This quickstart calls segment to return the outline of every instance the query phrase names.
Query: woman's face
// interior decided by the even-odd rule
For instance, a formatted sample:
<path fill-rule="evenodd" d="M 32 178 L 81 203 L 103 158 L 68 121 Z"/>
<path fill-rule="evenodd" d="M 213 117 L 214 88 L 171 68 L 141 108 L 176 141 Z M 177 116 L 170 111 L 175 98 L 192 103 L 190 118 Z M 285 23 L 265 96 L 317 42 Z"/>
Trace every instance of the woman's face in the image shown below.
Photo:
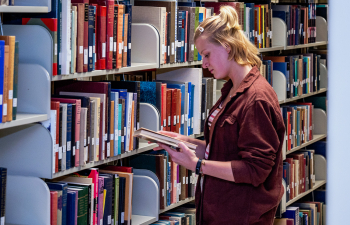
<path fill-rule="evenodd" d="M 229 73 L 230 63 L 229 59 L 228 61 L 229 50 L 225 48 L 221 45 L 219 45 L 209 42 L 205 36 L 201 36 L 196 40 L 195 44 L 198 51 L 201 54 L 203 62 L 202 65 L 203 68 L 208 68 L 209 72 L 211 72 L 214 76 L 214 78 L 219 79 L 223 79 L 227 77 Z"/>

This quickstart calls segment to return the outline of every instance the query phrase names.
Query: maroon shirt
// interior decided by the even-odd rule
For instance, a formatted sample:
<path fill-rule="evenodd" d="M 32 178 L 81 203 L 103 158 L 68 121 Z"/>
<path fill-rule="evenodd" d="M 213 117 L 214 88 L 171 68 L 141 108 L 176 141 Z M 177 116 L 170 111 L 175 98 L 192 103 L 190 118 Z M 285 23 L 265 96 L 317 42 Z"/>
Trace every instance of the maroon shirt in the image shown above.
<path fill-rule="evenodd" d="M 220 111 L 216 116 L 209 132 L 207 120 L 205 124 L 205 136 L 206 144 L 210 143 L 209 160 L 220 161 L 231 161 L 232 170 L 235 182 L 232 182 L 206 175 L 204 180 L 202 193 L 200 186 L 200 177 L 198 180 L 195 198 L 197 211 L 197 224 L 208 224 L 212 225 L 233 224 L 245 225 L 250 224 L 256 224 L 269 225 L 273 223 L 276 210 L 284 191 L 282 184 L 282 175 L 283 169 L 282 150 L 285 129 L 277 96 L 270 84 L 260 74 L 255 66 L 244 79 L 235 93 L 230 100 Z M 221 90 L 222 96 L 210 111 L 210 116 L 228 94 L 233 85 L 230 79 Z"/>

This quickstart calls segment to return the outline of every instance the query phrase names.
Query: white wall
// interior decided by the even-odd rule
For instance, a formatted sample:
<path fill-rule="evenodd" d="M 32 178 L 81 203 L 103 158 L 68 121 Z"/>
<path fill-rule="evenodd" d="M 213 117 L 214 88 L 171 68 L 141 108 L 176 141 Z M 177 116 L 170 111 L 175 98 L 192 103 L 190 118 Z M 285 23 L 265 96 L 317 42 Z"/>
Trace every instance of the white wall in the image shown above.
<path fill-rule="evenodd" d="M 328 117 L 327 168 L 328 173 L 327 178 L 327 225 L 341 225 L 349 224 L 350 206 L 350 121 L 350 70 L 348 69 L 350 64 L 350 11 L 349 13 L 350 4 L 350 0 L 329 0 L 329 12 L 328 23 L 329 35 L 328 76 L 329 80 L 328 85 Z"/>

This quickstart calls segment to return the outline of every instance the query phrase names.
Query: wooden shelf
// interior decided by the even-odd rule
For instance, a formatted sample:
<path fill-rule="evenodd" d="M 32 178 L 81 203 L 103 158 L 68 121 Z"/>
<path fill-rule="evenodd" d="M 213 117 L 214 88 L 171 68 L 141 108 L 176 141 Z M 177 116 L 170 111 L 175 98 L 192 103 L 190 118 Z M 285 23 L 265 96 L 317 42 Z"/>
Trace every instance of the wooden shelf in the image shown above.
<path fill-rule="evenodd" d="M 67 175 L 75 172 L 90 168 L 94 167 L 114 161 L 134 155 L 144 152 L 149 151 L 159 145 L 156 144 L 144 144 L 141 148 L 128 152 L 123 153 L 123 154 L 108 158 L 104 160 L 99 160 L 101 161 L 87 163 L 86 165 L 77 167 L 74 167 L 67 170 L 58 172 L 53 174 L 52 179 Z"/>
<path fill-rule="evenodd" d="M 159 69 L 160 68 L 169 68 L 180 67 L 191 66 L 198 65 L 202 65 L 202 61 L 192 61 L 194 62 L 190 62 L 174 63 L 164 64 L 160 65 Z"/>
<path fill-rule="evenodd" d="M 191 197 L 173 204 L 167 207 L 166 208 L 159 211 L 160 214 L 175 208 L 187 203 L 192 201 L 196 198 L 195 197 Z"/>
<path fill-rule="evenodd" d="M 0 13 L 48 13 L 49 11 L 47 6 L 0 6 Z"/>
<path fill-rule="evenodd" d="M 290 154 L 303 148 L 308 146 L 309 145 L 310 145 L 325 138 L 326 138 L 327 135 L 325 134 L 321 135 L 314 135 L 314 136 L 313 140 L 307 142 L 301 145 L 291 149 L 292 150 L 287 151 L 286 155 Z"/>
<path fill-rule="evenodd" d="M 284 46 L 274 46 L 276 47 L 266 48 L 262 48 L 258 49 L 260 53 L 265 52 L 269 52 L 273 51 L 284 50 Z"/>
<path fill-rule="evenodd" d="M 32 114 L 18 113 L 17 116 L 16 120 L 14 120 L 10 122 L 0 123 L 0 129 L 3 129 L 18 126 L 44 121 L 48 119 L 48 115 L 46 114 Z"/>
<path fill-rule="evenodd" d="M 284 49 L 287 50 L 297 49 L 304 48 L 319 46 L 326 45 L 329 43 L 326 41 L 320 41 L 320 42 L 305 44 L 290 46 L 288 46 Z"/>
<path fill-rule="evenodd" d="M 153 223 L 157 221 L 157 218 L 148 216 L 132 215 L 132 223 L 138 225 L 147 225 Z"/>
<path fill-rule="evenodd" d="M 318 180 L 320 181 L 316 181 L 316 183 L 313 189 L 311 189 L 305 192 L 300 194 L 296 197 L 286 203 L 286 206 L 288 206 L 294 203 L 299 200 L 303 197 L 315 190 L 322 186 L 322 185 L 326 184 L 326 181 L 324 180 Z"/>
<path fill-rule="evenodd" d="M 310 93 L 308 94 L 304 94 L 300 96 L 292 97 L 294 98 L 289 98 L 285 100 L 279 101 L 279 104 L 283 104 L 295 101 L 301 99 L 312 96 L 322 93 L 326 92 L 328 90 L 325 88 L 320 89 L 319 91 Z"/>
<path fill-rule="evenodd" d="M 155 63 L 132 63 L 131 67 L 124 67 L 119 69 L 109 70 L 96 70 L 91 72 L 79 73 L 64 75 L 59 75 L 52 77 L 52 81 L 64 80 L 78 78 L 84 78 L 88 77 L 106 75 L 111 74 L 115 74 L 129 72 L 144 70 L 150 69 L 154 69 L 158 67 L 159 66 Z"/>

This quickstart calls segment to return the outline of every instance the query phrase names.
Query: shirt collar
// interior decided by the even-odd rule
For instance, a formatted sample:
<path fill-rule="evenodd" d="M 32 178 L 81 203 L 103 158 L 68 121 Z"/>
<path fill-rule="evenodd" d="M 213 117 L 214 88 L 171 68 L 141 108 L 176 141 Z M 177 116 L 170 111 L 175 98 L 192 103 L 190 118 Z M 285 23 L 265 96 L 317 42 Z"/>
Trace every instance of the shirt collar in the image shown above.
<path fill-rule="evenodd" d="M 235 94 L 231 96 L 231 98 L 235 96 L 239 93 L 242 93 L 250 87 L 258 77 L 259 73 L 260 74 L 259 70 L 255 65 L 245 77 L 242 81 L 239 87 L 235 93 Z M 224 85 L 222 89 L 221 90 L 222 96 L 225 97 L 229 92 L 233 85 L 233 84 L 231 79 L 229 79 Z"/>

